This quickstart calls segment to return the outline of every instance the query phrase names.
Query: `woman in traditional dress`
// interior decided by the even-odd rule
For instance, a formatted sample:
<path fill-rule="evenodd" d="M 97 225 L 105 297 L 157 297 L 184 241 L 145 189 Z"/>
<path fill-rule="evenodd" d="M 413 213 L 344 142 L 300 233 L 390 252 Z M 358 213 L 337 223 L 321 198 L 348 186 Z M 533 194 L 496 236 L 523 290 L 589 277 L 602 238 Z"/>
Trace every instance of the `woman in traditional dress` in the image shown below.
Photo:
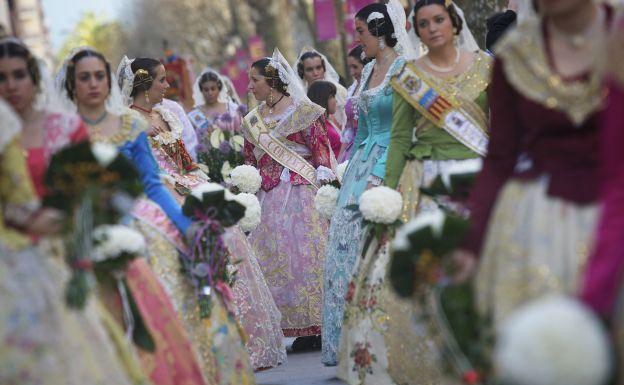
<path fill-rule="evenodd" d="M 59 279 L 58 268 L 53 260 L 32 245 L 29 236 L 51 235 L 60 230 L 59 217 L 50 210 L 37 210 L 38 202 L 25 161 L 20 141 L 21 122 L 6 103 L 0 98 L 0 199 L 2 217 L 0 223 L 0 339 L 4 342 L 0 354 L 0 383 L 31 385 L 41 384 L 60 385 L 102 385 L 111 382 L 124 385 L 141 384 L 144 379 L 139 372 L 131 381 L 118 355 L 123 353 L 110 340 L 109 330 L 92 300 L 82 312 L 67 310 L 64 300 L 64 281 Z M 9 96 L 13 104 L 25 107 L 29 104 L 17 90 L 27 88 L 37 64 L 33 59 L 30 70 L 16 60 L 11 64 L 5 55 L 0 55 L 0 91 L 3 96 Z M 7 53 L 6 41 L 0 52 Z"/>
<path fill-rule="evenodd" d="M 211 179 L 216 182 L 222 182 L 233 168 L 243 163 L 243 153 L 244 140 L 241 134 L 241 126 L 242 118 L 246 112 L 246 107 L 236 103 L 230 98 L 226 79 L 210 68 L 202 72 L 193 86 L 193 95 L 195 107 L 188 115 L 196 131 L 200 143 L 199 160 L 208 166 Z"/>
<path fill-rule="evenodd" d="M 140 199 L 132 213 L 136 220 L 132 225 L 141 230 L 147 241 L 149 258 L 158 258 L 165 256 L 177 261 L 178 249 L 185 249 L 184 235 L 191 222 L 181 212 L 180 207 L 160 181 L 158 170 L 149 146 L 146 122 L 138 114 L 123 107 L 119 93 L 113 80 L 109 65 L 103 55 L 89 48 L 79 49 L 68 56 L 57 78 L 57 86 L 71 107 L 77 111 L 87 125 L 91 141 L 115 145 L 131 160 L 139 172 L 145 193 L 149 199 Z M 126 274 L 126 280 L 148 329 L 155 341 L 156 349 L 153 353 L 139 350 L 143 365 L 154 384 L 195 384 L 214 383 L 211 379 L 203 377 L 199 361 L 177 312 L 163 287 L 145 259 L 139 257 L 129 264 Z M 110 308 L 118 309 L 118 319 L 121 308 L 116 292 L 112 292 L 103 286 L 104 296 Z"/>
<path fill-rule="evenodd" d="M 412 21 L 416 35 L 427 48 L 427 54 L 417 59 L 412 56 L 392 78 L 393 99 L 391 137 L 386 165 L 385 185 L 400 190 L 405 206 L 400 220 L 406 222 L 421 213 L 437 209 L 437 204 L 419 194 L 420 187 L 427 187 L 439 175 L 461 167 L 477 172 L 481 163 L 479 157 L 484 155 L 487 141 L 487 99 L 486 94 L 491 68 L 491 59 L 474 44 L 456 44 L 455 40 L 473 40 L 457 7 L 442 0 L 420 0 L 415 3 Z M 412 322 L 420 316 L 413 302 L 399 298 L 387 277 L 390 263 L 389 243 L 373 241 L 368 249 L 364 250 L 350 286 L 345 312 L 338 375 L 350 384 L 400 384 L 439 383 L 443 381 L 436 345 L 438 337 L 432 333 L 417 333 Z M 436 103 L 429 105 L 420 100 L 425 94 L 437 99 Z M 444 118 L 451 115 L 462 120 L 462 125 L 450 124 L 451 120 Z M 362 355 L 376 356 L 377 360 L 368 362 L 361 360 Z M 455 211 L 459 207 L 448 207 Z"/>
<path fill-rule="evenodd" d="M 262 190 L 259 194 L 262 207 L 262 221 L 258 228 L 250 234 L 250 240 L 275 301 L 282 315 L 281 325 L 286 337 L 316 336 L 320 334 L 323 268 L 326 242 L 327 222 L 320 217 L 313 203 L 319 180 L 332 178 L 333 174 L 328 168 L 330 164 L 330 148 L 325 130 L 319 119 L 323 113 L 323 109 L 308 100 L 295 74 L 277 49 L 273 58 L 261 59 L 253 63 L 251 68 L 249 89 L 261 104 L 245 116 L 243 123 L 246 162 L 258 168 L 262 177 Z M 309 347 L 315 343 L 314 338 L 296 340 L 293 349 Z"/>
<path fill-rule="evenodd" d="M 174 294 L 174 301 L 182 301 L 177 304 L 186 319 L 189 331 L 202 346 L 202 353 L 211 349 L 217 360 L 218 377 L 224 381 L 239 382 L 251 381 L 249 358 L 241 342 L 243 339 L 236 327 L 238 318 L 249 333 L 248 346 L 249 352 L 256 361 L 252 364 L 257 369 L 274 367 L 285 361 L 285 348 L 279 323 L 280 316 L 271 297 L 265 281 L 257 266 L 257 261 L 246 237 L 237 225 L 227 229 L 224 240 L 233 261 L 239 261 L 237 280 L 234 287 L 235 301 L 243 312 L 235 310 L 236 314 L 223 313 L 223 317 L 209 329 L 201 322 L 191 286 L 183 280 L 181 275 L 172 274 L 171 270 L 178 267 L 178 262 L 164 258 L 152 259 L 152 264 L 163 280 Z M 158 74 L 164 75 L 164 65 L 153 59 L 137 59 L 130 64 L 133 73 L 142 69 L 152 76 L 154 80 L 133 91 L 133 99 L 131 107 L 139 110 L 152 109 L 157 115 L 143 114 L 153 128 L 155 134 L 150 141 L 152 151 L 166 180 L 173 178 L 175 183 L 170 185 L 175 197 L 182 202 L 189 191 L 210 180 L 201 170 L 187 171 L 175 161 L 184 154 L 184 145 L 178 140 L 181 122 L 168 109 L 155 107 L 158 102 L 157 96 L 162 90 L 162 85 L 158 83 Z M 174 141 L 180 147 L 176 149 L 167 148 Z M 227 308 L 213 310 L 216 316 Z M 143 97 L 142 91 L 147 92 L 151 97 Z M 254 312 L 248 310 L 253 304 Z M 218 337 L 221 345 L 216 347 Z M 205 337 L 206 332 L 213 340 Z M 160 121 L 154 118 L 160 116 Z"/>
<path fill-rule="evenodd" d="M 344 311 L 345 297 L 356 259 L 361 250 L 361 241 L 364 236 L 363 219 L 354 217 L 354 212 L 346 206 L 358 203 L 360 195 L 367 189 L 381 184 L 385 176 L 385 168 L 392 118 L 392 90 L 389 83 L 391 76 L 403 65 L 403 60 L 395 50 L 398 40 L 391 36 L 396 32 L 386 6 L 382 4 L 371 4 L 360 10 L 355 19 L 357 36 L 367 56 L 375 59 L 365 67 L 362 77 L 359 107 L 359 125 L 354 147 L 354 152 L 344 175 L 336 208 L 331 220 L 324 276 L 324 287 L 322 345 L 322 362 L 326 365 L 336 365 Z"/>
<path fill-rule="evenodd" d="M 341 163 L 350 159 L 357 130 L 357 105 L 356 101 L 359 93 L 359 84 L 364 66 L 371 60 L 365 57 L 361 44 L 350 50 L 347 58 L 347 62 L 350 73 L 354 81 L 347 90 L 345 110 L 347 122 L 341 134 L 341 141 L 343 145 L 340 155 L 338 153 L 337 161 Z"/>
<path fill-rule="evenodd" d="M 603 132 L 601 138 L 602 163 L 601 168 L 601 216 L 597 229 L 596 244 L 587 265 L 580 297 L 612 327 L 619 359 L 617 363 L 619 383 L 624 379 L 624 241 L 621 235 L 624 217 L 624 153 L 622 149 L 624 142 L 624 121 L 622 113 L 624 102 L 624 69 L 621 64 L 624 57 L 624 18 L 620 17 L 610 37 L 608 65 L 609 92 L 608 103 L 603 118 Z"/>
<path fill-rule="evenodd" d="M 340 136 L 347 123 L 347 118 L 345 110 L 347 99 L 347 91 L 340 81 L 340 76 L 331 64 L 326 56 L 313 48 L 309 47 L 304 47 L 301 51 L 295 65 L 297 72 L 306 92 L 315 81 L 324 80 L 333 83 L 336 88 L 336 111 L 327 118 L 332 121 L 332 125 L 328 127 L 328 134 L 334 133 Z M 340 154 L 336 153 L 336 157 Z"/>
<path fill-rule="evenodd" d="M 53 85 L 49 76 L 26 46 L 18 40 L 9 38 L 0 42 L 0 86 L 0 96 L 7 98 L 23 122 L 23 130 L 21 134 L 21 144 L 25 153 L 29 173 L 37 196 L 41 199 L 46 191 L 43 181 L 48 162 L 52 154 L 73 141 L 86 140 L 86 129 L 77 115 L 61 113 L 60 105 L 55 112 Z M 106 358 L 106 354 L 110 354 L 110 350 L 121 357 L 130 377 L 134 383 L 140 383 L 146 380 L 131 347 L 123 337 L 123 333 L 99 300 L 96 298 L 89 301 L 81 312 L 76 312 L 68 322 L 79 322 L 86 336 L 77 335 L 77 340 L 81 337 L 95 346 L 102 345 L 102 358 L 97 358 L 103 362 L 111 361 L 110 357 Z M 61 300 L 64 288 L 60 286 L 68 281 L 69 271 L 62 256 L 52 252 L 46 239 L 39 239 L 43 254 L 50 255 L 48 268 L 53 280 L 59 283 L 56 293 Z"/>
<path fill-rule="evenodd" d="M 517 307 L 531 300 L 547 294 L 576 292 L 592 241 L 597 218 L 599 118 L 605 94 L 601 75 L 597 63 L 605 54 L 603 44 L 614 14 L 614 8 L 588 0 L 580 0 L 572 2 L 553 2 L 543 0 L 539 2 L 540 16 L 522 23 L 499 42 L 489 97 L 491 116 L 490 141 L 483 168 L 471 196 L 472 228 L 464 250 L 454 256 L 460 268 L 457 279 L 465 279 L 477 264 L 476 255 L 480 256 L 475 284 L 479 310 L 493 321 L 495 327 Z"/>

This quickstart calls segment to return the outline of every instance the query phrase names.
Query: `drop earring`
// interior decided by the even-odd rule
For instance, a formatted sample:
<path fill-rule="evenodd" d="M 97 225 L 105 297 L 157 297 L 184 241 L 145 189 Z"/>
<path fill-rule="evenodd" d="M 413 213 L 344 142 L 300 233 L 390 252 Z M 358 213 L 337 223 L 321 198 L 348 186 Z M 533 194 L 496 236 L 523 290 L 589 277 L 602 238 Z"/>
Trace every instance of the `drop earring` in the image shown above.
<path fill-rule="evenodd" d="M 273 93 L 271 89 L 268 99 L 269 99 L 269 113 L 272 114 L 273 112 L 273 106 L 274 108 L 273 99 Z"/>
<path fill-rule="evenodd" d="M 379 49 L 382 51 L 386 48 L 385 39 L 384 37 L 380 37 L 378 38 L 379 44 Z"/>
<path fill-rule="evenodd" d="M 145 94 L 145 98 L 146 102 L 149 106 L 150 103 L 151 105 L 149 97 L 149 93 L 146 89 Z"/>

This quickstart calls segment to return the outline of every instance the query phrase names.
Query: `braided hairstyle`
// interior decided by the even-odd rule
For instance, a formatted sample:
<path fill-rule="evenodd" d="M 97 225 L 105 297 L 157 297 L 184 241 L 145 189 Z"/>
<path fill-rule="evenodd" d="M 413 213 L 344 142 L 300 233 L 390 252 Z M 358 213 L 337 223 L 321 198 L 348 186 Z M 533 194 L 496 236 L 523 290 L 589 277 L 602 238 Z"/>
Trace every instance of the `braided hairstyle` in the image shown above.
<path fill-rule="evenodd" d="M 287 91 L 288 84 L 284 83 L 279 76 L 278 69 L 274 67 L 272 63 L 270 58 L 263 58 L 256 61 L 252 64 L 252 68 L 254 68 L 258 71 L 261 76 L 265 77 L 266 81 L 269 86 L 282 94 L 286 96 L 291 96 Z"/>
<path fill-rule="evenodd" d="M 133 87 L 130 96 L 134 97 L 141 92 L 147 91 L 151 88 L 156 77 L 156 70 L 162 63 L 158 60 L 151 58 L 137 58 L 132 62 L 131 67 L 134 77 Z"/>
<path fill-rule="evenodd" d="M 390 17 L 387 11 L 387 8 L 385 4 L 374 3 L 366 6 L 356 13 L 355 18 L 367 23 L 368 29 L 371 34 L 376 37 L 382 38 L 385 40 L 385 44 L 390 47 L 395 47 L 398 41 L 395 37 L 392 37 L 395 31 Z M 369 15 L 374 12 L 378 12 L 384 15 L 383 20 L 382 18 L 374 19 L 369 22 L 367 20 Z"/>
<path fill-rule="evenodd" d="M 5 58 L 21 58 L 26 62 L 28 74 L 36 89 L 40 91 L 41 79 L 41 75 L 37 58 L 33 56 L 29 49 L 23 43 L 11 39 L 0 41 L 0 59 Z"/>
<path fill-rule="evenodd" d="M 74 101 L 74 97 L 76 82 L 76 66 L 80 60 L 90 57 L 96 58 L 102 61 L 105 66 L 108 83 L 108 90 L 110 94 L 112 85 L 111 76 L 111 69 L 110 64 L 102 54 L 92 49 L 86 48 L 75 53 L 73 57 L 69 61 L 67 65 L 65 82 L 64 85 L 65 90 L 70 100 Z"/>
<path fill-rule="evenodd" d="M 448 7 L 445 4 L 445 0 L 419 0 L 415 3 L 414 10 L 414 14 L 412 22 L 414 32 L 419 38 L 417 19 L 418 11 L 422 8 L 426 6 L 433 5 L 438 5 L 442 6 L 446 10 L 450 17 L 452 25 L 455 31 L 455 35 L 459 35 L 463 28 L 463 22 L 456 9 L 453 3 L 450 3 Z"/>

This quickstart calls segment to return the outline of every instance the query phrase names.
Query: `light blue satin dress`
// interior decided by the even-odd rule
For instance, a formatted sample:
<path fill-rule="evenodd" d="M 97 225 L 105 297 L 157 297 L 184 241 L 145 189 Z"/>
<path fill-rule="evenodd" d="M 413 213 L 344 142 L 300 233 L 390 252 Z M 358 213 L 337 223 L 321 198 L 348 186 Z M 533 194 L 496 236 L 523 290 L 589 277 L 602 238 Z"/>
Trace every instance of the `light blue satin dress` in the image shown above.
<path fill-rule="evenodd" d="M 404 60 L 399 57 L 392 64 L 383 82 L 372 90 L 368 88 L 375 60 L 364 67 L 362 78 L 364 88 L 357 101 L 359 112 L 358 129 L 354 144 L 352 156 L 344 176 L 336 208 L 331 220 L 324 274 L 324 292 L 322 330 L 322 361 L 325 365 L 332 366 L 336 365 L 344 311 L 345 297 L 357 257 L 361 252 L 365 235 L 361 217 L 354 218 L 355 212 L 345 207 L 358 202 L 370 179 L 380 181 L 384 179 L 387 154 L 389 144 L 392 121 L 393 90 L 390 84 L 390 79 L 404 65 Z"/>

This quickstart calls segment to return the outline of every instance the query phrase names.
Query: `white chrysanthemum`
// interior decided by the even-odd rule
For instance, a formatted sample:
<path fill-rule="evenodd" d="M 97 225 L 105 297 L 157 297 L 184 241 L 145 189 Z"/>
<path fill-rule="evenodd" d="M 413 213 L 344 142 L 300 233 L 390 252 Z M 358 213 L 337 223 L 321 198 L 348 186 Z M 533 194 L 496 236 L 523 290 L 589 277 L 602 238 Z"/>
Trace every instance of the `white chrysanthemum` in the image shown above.
<path fill-rule="evenodd" d="M 406 224 L 399 228 L 392 244 L 393 250 L 408 250 L 410 247 L 410 243 L 408 237 L 411 234 L 427 227 L 431 227 L 435 235 L 439 236 L 442 232 L 444 223 L 446 217 L 443 211 L 439 209 L 421 213 L 415 218 Z"/>
<path fill-rule="evenodd" d="M 390 224 L 396 221 L 399 217 L 402 211 L 403 203 L 401 194 L 397 191 L 391 188 L 384 186 L 378 186 L 365 191 L 360 198 L 359 205 L 359 209 L 365 219 L 375 223 Z"/>
<path fill-rule="evenodd" d="M 261 207 L 260 203 L 258 199 L 255 195 L 247 193 L 239 193 L 241 194 L 234 195 L 233 199 L 241 204 L 246 208 L 244 217 L 239 221 L 239 225 L 244 232 L 248 232 L 252 231 L 260 224 L 261 220 Z"/>
<path fill-rule="evenodd" d="M 114 146 L 109 144 L 103 143 L 95 143 L 91 145 L 91 150 L 98 163 L 103 167 L 107 167 L 117 158 L 118 154 L 118 149 Z"/>
<path fill-rule="evenodd" d="M 235 168 L 230 172 L 231 181 L 232 185 L 238 188 L 241 192 L 245 193 L 254 194 L 260 189 L 262 181 L 259 171 L 255 167 L 248 165 L 240 165 Z"/>
<path fill-rule="evenodd" d="M 141 233 L 127 226 L 119 225 L 103 225 L 96 228 L 93 232 L 93 238 L 95 246 L 92 252 L 91 259 L 95 262 L 100 262 L 109 259 L 117 258 L 123 253 L 135 255 L 140 255 L 145 251 L 146 245 L 145 239 Z"/>
<path fill-rule="evenodd" d="M 603 385 L 610 375 L 611 361 L 609 339 L 597 317 L 575 299 L 559 296 L 543 298 L 522 307 L 506 319 L 499 332 L 497 346 L 495 352 L 495 363 L 502 381 L 521 385 Z"/>
<path fill-rule="evenodd" d="M 346 161 L 337 166 L 336 169 L 336 175 L 339 182 L 342 183 L 343 178 L 349 163 L 350 162 Z"/>
<path fill-rule="evenodd" d="M 314 201 L 315 207 L 322 217 L 329 219 L 331 218 L 335 209 L 339 193 L 339 189 L 333 186 L 329 185 L 323 185 L 317 192 Z"/>
<path fill-rule="evenodd" d="M 233 199 L 233 194 L 229 190 L 225 189 L 222 185 L 216 183 L 208 182 L 195 187 L 190 193 L 201 201 L 204 193 L 212 192 L 224 190 L 225 192 L 225 197 L 228 201 Z"/>

